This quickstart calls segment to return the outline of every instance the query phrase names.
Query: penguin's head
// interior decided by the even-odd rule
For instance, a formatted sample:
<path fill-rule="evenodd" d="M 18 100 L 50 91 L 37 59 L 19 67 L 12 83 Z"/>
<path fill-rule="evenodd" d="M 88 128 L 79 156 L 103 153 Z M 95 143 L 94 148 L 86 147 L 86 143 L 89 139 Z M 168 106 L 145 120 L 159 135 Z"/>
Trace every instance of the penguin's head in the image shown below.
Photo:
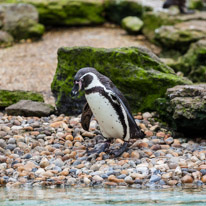
<path fill-rule="evenodd" d="M 76 75 L 74 77 L 74 85 L 71 92 L 71 95 L 74 96 L 78 95 L 79 91 L 82 90 L 86 89 L 88 86 L 92 81 L 94 77 L 95 74 L 95 77 L 98 72 L 96 69 L 90 67 L 86 67 L 81 69 L 76 73 Z"/>

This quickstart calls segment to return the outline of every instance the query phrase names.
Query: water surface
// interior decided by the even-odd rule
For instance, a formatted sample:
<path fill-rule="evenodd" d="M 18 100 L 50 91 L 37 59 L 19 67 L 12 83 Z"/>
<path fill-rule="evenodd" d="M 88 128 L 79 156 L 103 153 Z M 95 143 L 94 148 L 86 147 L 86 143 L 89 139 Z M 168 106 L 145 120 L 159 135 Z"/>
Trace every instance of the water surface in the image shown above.
<path fill-rule="evenodd" d="M 206 190 L 200 189 L 173 189 L 175 190 L 167 189 L 161 190 L 153 189 L 155 190 L 130 189 L 120 188 L 116 189 L 90 188 L 57 188 L 53 189 L 31 188 L 22 188 L 14 189 L 16 188 L 8 189 L 0 188 L 0 206 L 38 206 L 45 206 L 47 205 L 52 206 L 56 205 L 61 206 L 88 206 L 99 205 L 103 206 L 108 205 L 116 205 L 131 206 L 146 205 L 150 206 L 155 205 L 179 206 L 183 205 L 192 206 L 206 205 Z"/>

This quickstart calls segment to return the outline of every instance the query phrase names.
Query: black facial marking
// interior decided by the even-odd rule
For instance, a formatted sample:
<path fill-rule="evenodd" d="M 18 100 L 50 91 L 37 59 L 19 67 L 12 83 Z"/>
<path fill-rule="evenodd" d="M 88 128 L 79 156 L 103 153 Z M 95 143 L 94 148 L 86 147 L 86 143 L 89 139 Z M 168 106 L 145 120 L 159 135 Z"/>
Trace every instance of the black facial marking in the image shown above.
<path fill-rule="evenodd" d="M 107 99 L 110 103 L 114 109 L 117 113 L 119 117 L 119 121 L 115 121 L 117 122 L 121 122 L 121 123 L 123 126 L 124 133 L 122 138 L 124 139 L 126 136 L 127 131 L 127 127 L 125 121 L 123 113 L 119 104 L 116 97 L 114 96 L 116 99 L 116 101 L 113 100 L 115 99 L 113 99 L 106 93 L 102 87 L 93 87 L 93 88 L 85 90 L 85 93 L 88 95 L 92 93 L 99 93 Z"/>

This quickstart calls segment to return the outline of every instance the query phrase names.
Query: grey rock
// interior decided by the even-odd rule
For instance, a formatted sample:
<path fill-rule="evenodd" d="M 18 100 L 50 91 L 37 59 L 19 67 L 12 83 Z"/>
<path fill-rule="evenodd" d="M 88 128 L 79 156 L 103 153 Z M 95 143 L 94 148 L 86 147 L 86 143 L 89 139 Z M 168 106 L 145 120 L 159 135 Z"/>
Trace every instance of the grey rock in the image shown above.
<path fill-rule="evenodd" d="M 137 17 L 133 16 L 127 16 L 129 17 L 125 17 L 124 20 L 123 18 L 121 24 L 123 28 L 124 29 L 129 33 L 134 34 L 139 32 L 143 26 L 143 24 L 144 24 L 142 20 Z"/>
<path fill-rule="evenodd" d="M 7 32 L 5 31 L 1 31 L 0 29 L 0 47 L 5 47 L 12 46 L 12 45 L 14 41 L 13 37 Z"/>
<path fill-rule="evenodd" d="M 29 4 L 25 4 L 22 3 L 18 4 L 1 4 L 0 6 L 0 10 L 2 22 L 2 28 L 3 30 L 8 32 L 16 39 L 22 39 L 35 37 L 41 37 L 44 31 L 44 26 L 40 24 L 38 24 L 38 13 L 35 7 Z"/>
<path fill-rule="evenodd" d="M 16 142 L 17 141 L 13 138 L 9 138 L 8 143 L 9 144 L 15 144 Z"/>
<path fill-rule="evenodd" d="M 161 177 L 158 175 L 152 175 L 149 181 L 152 183 L 157 182 L 161 180 Z"/>
<path fill-rule="evenodd" d="M 16 148 L 16 144 L 8 144 L 6 147 L 6 149 L 8 149 L 12 151 Z"/>
<path fill-rule="evenodd" d="M 54 107 L 53 107 L 50 105 L 44 103 L 31 101 L 32 100 L 21 100 L 21 101 L 6 108 L 6 113 L 7 111 L 8 115 L 12 115 L 33 116 L 37 116 L 39 117 L 44 116 L 48 116 L 54 112 Z"/>
<path fill-rule="evenodd" d="M 206 130 L 206 88 L 206 84 L 196 84 L 192 85 L 176 86 L 167 90 L 165 99 L 160 100 L 159 105 L 162 107 L 160 108 L 162 117 L 164 120 L 169 122 L 174 127 L 178 130 L 186 134 L 195 135 L 200 134 L 204 134 Z M 160 103 L 162 100 L 162 104 Z"/>
<path fill-rule="evenodd" d="M 2 139 L 0 139 L 0 147 L 2 148 L 6 148 L 6 141 Z"/>

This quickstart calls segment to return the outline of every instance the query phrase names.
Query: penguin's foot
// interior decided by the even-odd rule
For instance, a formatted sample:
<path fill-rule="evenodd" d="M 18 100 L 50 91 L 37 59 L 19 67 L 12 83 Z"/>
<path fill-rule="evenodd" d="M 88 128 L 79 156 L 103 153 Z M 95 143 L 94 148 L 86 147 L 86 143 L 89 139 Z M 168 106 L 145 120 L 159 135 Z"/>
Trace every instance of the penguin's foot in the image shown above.
<path fill-rule="evenodd" d="M 113 155 L 115 156 L 113 157 L 118 157 L 126 151 L 128 147 L 128 142 L 124 142 L 124 143 L 119 149 L 111 151 L 110 154 Z"/>
<path fill-rule="evenodd" d="M 99 154 L 102 152 L 105 152 L 106 149 L 109 148 L 110 144 L 109 142 L 103 142 L 105 143 L 101 143 L 94 146 L 96 147 L 94 149 L 89 151 L 87 149 L 87 155 L 96 154 L 98 155 Z"/>
<path fill-rule="evenodd" d="M 196 12 L 194 10 L 184 9 L 180 9 L 180 13 L 183 14 L 194 14 Z"/>

